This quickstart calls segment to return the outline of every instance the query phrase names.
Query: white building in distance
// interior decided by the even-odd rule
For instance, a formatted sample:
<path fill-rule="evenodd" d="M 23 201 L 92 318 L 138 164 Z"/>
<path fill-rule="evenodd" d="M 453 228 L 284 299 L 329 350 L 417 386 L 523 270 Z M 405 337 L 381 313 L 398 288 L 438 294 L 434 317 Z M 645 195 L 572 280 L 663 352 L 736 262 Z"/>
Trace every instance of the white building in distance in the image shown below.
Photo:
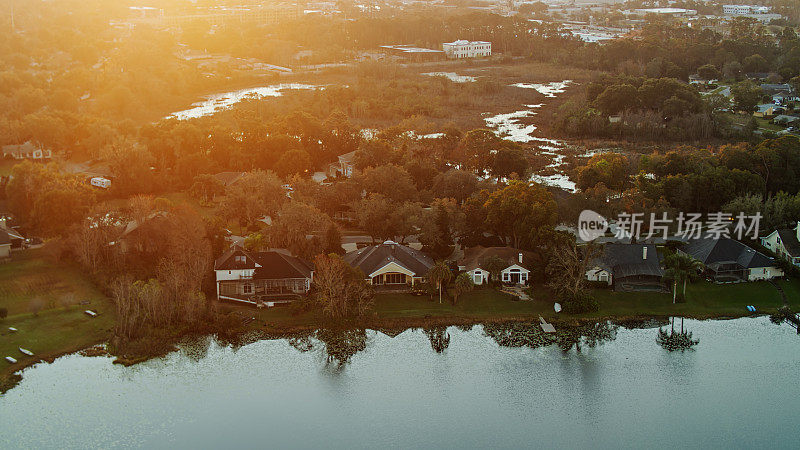
<path fill-rule="evenodd" d="M 743 15 L 762 14 L 766 14 L 770 12 L 770 8 L 766 6 L 742 5 L 723 5 L 723 13 L 726 15 Z"/>
<path fill-rule="evenodd" d="M 456 40 L 450 43 L 443 43 L 442 46 L 443 50 L 448 58 L 467 58 L 486 57 L 491 55 L 491 42 L 481 41 Z"/>

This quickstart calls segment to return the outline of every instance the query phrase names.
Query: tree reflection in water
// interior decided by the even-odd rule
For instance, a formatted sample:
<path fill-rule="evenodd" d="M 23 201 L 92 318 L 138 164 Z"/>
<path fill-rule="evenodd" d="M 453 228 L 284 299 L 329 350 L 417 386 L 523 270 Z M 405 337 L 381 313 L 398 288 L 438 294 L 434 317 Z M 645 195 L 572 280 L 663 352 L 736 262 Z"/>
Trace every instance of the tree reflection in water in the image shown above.
<path fill-rule="evenodd" d="M 423 328 L 423 333 L 429 338 L 432 349 L 437 353 L 442 353 L 449 346 L 450 340 L 450 336 L 445 325 L 439 327 Z"/>
<path fill-rule="evenodd" d="M 693 339 L 692 333 L 684 329 L 683 318 L 681 318 L 680 327 L 680 331 L 676 332 L 674 324 L 674 316 L 671 320 L 671 330 L 668 332 L 662 328 L 659 328 L 656 340 L 658 344 L 670 352 L 679 350 L 682 351 L 688 350 L 698 344 L 699 340 Z"/>
<path fill-rule="evenodd" d="M 321 329 L 316 332 L 316 338 L 325 345 L 325 349 L 328 363 L 336 362 L 340 367 L 347 363 L 355 354 L 366 349 L 367 343 L 367 337 L 365 329 L 342 329 L 338 330 L 330 329 Z"/>
<path fill-rule="evenodd" d="M 335 363 L 339 367 L 345 365 L 355 354 L 366 349 L 367 345 L 367 335 L 365 329 L 321 329 L 312 332 L 304 333 L 300 333 L 285 337 L 289 345 L 303 353 L 322 348 L 326 355 L 327 363 Z"/>
<path fill-rule="evenodd" d="M 554 339 L 542 331 L 539 323 L 535 324 L 520 322 L 508 322 L 506 323 L 489 323 L 483 325 L 485 335 L 492 338 L 498 345 L 506 347 L 526 347 L 535 348 L 552 344 Z"/>
<path fill-rule="evenodd" d="M 556 337 L 556 344 L 566 353 L 575 346 L 576 352 L 581 352 L 583 346 L 593 348 L 603 343 L 615 340 L 619 326 L 607 321 L 602 322 L 582 324 L 577 326 L 564 326 L 557 328 Z"/>
<path fill-rule="evenodd" d="M 539 323 L 508 322 L 509 323 L 489 324 L 484 324 L 484 333 L 500 345 L 506 347 L 523 347 L 536 348 L 556 344 L 565 352 L 575 347 L 579 353 L 583 347 L 594 347 L 607 341 L 615 340 L 618 326 L 609 322 L 590 323 L 574 326 L 556 325 L 556 333 L 550 334 L 543 332 Z"/>
<path fill-rule="evenodd" d="M 209 336 L 192 336 L 185 338 L 179 342 L 178 348 L 180 352 L 189 359 L 195 362 L 198 362 L 206 357 L 210 348 L 212 341 Z"/>

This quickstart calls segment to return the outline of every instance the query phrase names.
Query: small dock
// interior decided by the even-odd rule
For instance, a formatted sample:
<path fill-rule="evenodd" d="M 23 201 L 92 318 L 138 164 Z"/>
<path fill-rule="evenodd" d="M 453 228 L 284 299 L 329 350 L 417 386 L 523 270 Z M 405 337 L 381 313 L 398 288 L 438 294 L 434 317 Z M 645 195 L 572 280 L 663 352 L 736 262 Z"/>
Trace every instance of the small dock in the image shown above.
<path fill-rule="evenodd" d="M 548 323 L 540 316 L 539 315 L 540 325 L 542 329 L 545 333 L 555 333 L 556 331 L 553 325 Z"/>

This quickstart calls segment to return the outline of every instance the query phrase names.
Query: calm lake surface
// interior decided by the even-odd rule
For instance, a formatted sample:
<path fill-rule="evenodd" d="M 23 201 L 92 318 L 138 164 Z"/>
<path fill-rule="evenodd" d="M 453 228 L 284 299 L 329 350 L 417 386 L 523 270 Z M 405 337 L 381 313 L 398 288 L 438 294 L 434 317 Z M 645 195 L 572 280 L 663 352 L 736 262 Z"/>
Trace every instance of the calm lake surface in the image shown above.
<path fill-rule="evenodd" d="M 127 368 L 112 364 L 111 358 L 72 355 L 25 370 L 21 384 L 0 397 L 0 448 L 84 448 L 88 447 L 209 448 L 517 448 L 524 447 L 589 448 L 796 448 L 800 429 L 800 338 L 789 325 L 774 325 L 766 318 L 684 322 L 700 342 L 691 352 L 669 352 L 655 343 L 657 329 L 617 329 L 615 339 L 565 352 L 555 345 L 535 348 L 501 346 L 478 325 L 468 331 L 449 327 L 450 344 L 439 354 L 423 330 L 407 330 L 393 338 L 377 331 L 366 331 L 366 347 L 343 365 L 328 361 L 324 344 L 315 338 L 292 344 L 286 339 L 262 340 L 234 348 L 209 338 L 163 358 Z"/>

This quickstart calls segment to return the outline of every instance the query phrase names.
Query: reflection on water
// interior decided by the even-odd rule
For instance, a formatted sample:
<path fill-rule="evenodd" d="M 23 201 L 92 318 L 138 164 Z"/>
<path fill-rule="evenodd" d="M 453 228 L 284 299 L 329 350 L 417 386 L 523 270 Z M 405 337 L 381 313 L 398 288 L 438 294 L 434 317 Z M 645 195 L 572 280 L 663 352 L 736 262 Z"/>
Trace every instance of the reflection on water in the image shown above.
<path fill-rule="evenodd" d="M 681 351 L 690 350 L 699 343 L 699 340 L 693 338 L 693 333 L 684 328 L 684 318 L 680 317 L 680 329 L 676 331 L 675 324 L 675 319 L 674 316 L 671 320 L 671 327 L 669 333 L 663 328 L 659 327 L 658 334 L 656 341 L 660 346 L 669 351 Z"/>
<path fill-rule="evenodd" d="M 447 327 L 441 326 L 440 327 L 426 328 L 423 329 L 423 333 L 427 336 L 430 341 L 431 347 L 436 353 L 441 353 L 450 345 L 450 335 L 447 331 Z"/>
<path fill-rule="evenodd" d="M 173 354 L 130 367 L 115 365 L 109 357 L 68 356 L 25 370 L 22 382 L 0 398 L 0 448 L 170 447 L 225 448 L 384 448 L 519 448 L 532 446 L 614 448 L 713 447 L 793 447 L 798 414 L 793 399 L 799 395 L 800 339 L 789 325 L 776 326 L 766 318 L 721 321 L 686 320 L 683 328 L 701 336 L 702 343 L 689 352 L 669 352 L 656 343 L 660 323 L 587 324 L 577 328 L 558 327 L 554 337 L 546 336 L 536 324 L 517 323 L 402 330 L 324 330 L 276 339 L 253 334 L 240 340 L 207 337 L 186 342 Z"/>

